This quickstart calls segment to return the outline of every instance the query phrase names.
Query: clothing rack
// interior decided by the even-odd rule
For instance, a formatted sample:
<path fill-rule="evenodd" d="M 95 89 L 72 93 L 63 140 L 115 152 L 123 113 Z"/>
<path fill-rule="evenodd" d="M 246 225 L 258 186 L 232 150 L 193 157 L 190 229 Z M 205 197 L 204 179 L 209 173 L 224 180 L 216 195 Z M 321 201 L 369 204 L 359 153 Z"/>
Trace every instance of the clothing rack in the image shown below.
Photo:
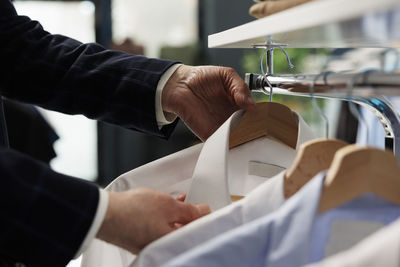
<path fill-rule="evenodd" d="M 391 72 L 371 71 L 363 73 L 344 72 L 315 74 L 275 75 L 273 69 L 273 49 L 286 47 L 299 48 L 355 48 L 359 47 L 400 48 L 400 26 L 394 18 L 400 17 L 400 2 L 396 0 L 367 1 L 363 0 L 320 0 L 309 2 L 298 6 L 209 36 L 208 40 L 209 48 L 264 48 L 266 59 L 265 74 L 246 74 L 245 79 L 251 90 L 265 93 L 270 95 L 270 87 L 272 87 L 273 93 L 306 97 L 310 97 L 310 86 L 314 88 L 312 96 L 319 98 L 330 98 L 353 102 L 366 107 L 374 113 L 381 123 L 385 130 L 385 145 L 387 149 L 391 149 L 400 161 L 400 117 L 385 96 L 400 96 L 400 72 Z M 322 16 L 316 16 L 312 14 L 325 14 Z"/>
<path fill-rule="evenodd" d="M 383 95 L 393 96 L 400 95 L 400 73 L 369 72 L 352 74 L 344 73 L 328 73 L 325 75 L 306 75 L 302 74 L 290 75 L 266 75 L 246 73 L 245 81 L 251 90 L 270 94 L 269 84 L 273 87 L 273 94 L 280 94 L 307 97 L 311 97 L 349 101 L 366 107 L 374 113 L 382 125 L 385 131 L 385 148 L 393 151 L 400 162 L 400 118 L 395 109 L 387 99 Z M 309 87 L 314 84 L 315 88 L 315 93 L 311 96 Z M 354 87 L 349 93 L 347 85 L 350 80 Z M 288 87 L 293 89 L 285 89 Z M 321 78 L 316 80 L 319 76 Z"/>
<path fill-rule="evenodd" d="M 317 74 L 305 74 L 273 75 L 271 74 L 267 76 L 268 82 L 274 87 L 289 91 L 295 95 L 302 93 L 310 94 L 310 85 L 315 84 L 315 95 L 330 97 L 349 97 L 349 91 L 347 86 L 350 81 L 354 87 L 351 91 L 351 96 L 362 97 L 371 97 L 383 95 L 392 96 L 396 96 L 400 95 L 400 73 L 392 72 L 369 71 L 362 73 L 326 73 L 325 75 Z M 270 89 L 264 75 L 260 74 L 247 73 L 245 77 L 246 82 L 252 90 Z"/>

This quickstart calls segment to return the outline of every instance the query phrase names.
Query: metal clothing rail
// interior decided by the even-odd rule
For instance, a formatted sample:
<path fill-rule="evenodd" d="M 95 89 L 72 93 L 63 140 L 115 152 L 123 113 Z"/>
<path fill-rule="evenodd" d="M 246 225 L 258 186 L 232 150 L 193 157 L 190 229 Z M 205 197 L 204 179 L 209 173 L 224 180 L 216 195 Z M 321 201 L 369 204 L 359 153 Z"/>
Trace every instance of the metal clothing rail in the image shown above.
<path fill-rule="evenodd" d="M 394 96 L 400 96 L 400 73 L 366 72 L 361 75 L 358 73 L 333 73 L 324 75 L 319 75 L 320 79 L 315 81 L 314 97 L 320 98 L 335 99 L 354 102 L 368 108 L 377 116 L 385 131 L 385 148 L 392 150 L 400 162 L 400 118 L 394 107 L 390 103 L 383 95 Z M 318 75 L 305 75 L 301 74 L 291 75 L 268 75 L 267 77 L 269 84 L 267 83 L 265 75 L 246 73 L 245 81 L 251 90 L 270 94 L 269 83 L 273 88 L 273 94 L 280 94 L 307 97 L 311 97 L 309 89 Z M 346 85 L 351 78 L 354 82 L 354 87 L 350 95 Z"/>
<path fill-rule="evenodd" d="M 314 92 L 317 94 L 331 96 L 344 96 L 348 95 L 347 85 L 349 80 L 353 79 L 354 89 L 352 92 L 352 96 L 368 97 L 384 95 L 393 96 L 400 96 L 400 73 L 392 72 L 392 73 L 373 71 L 372 72 L 358 73 L 329 73 L 325 75 L 316 74 L 272 75 L 268 75 L 268 82 L 274 87 L 284 89 L 291 92 L 300 93 L 309 93 L 310 86 L 315 82 L 315 87 Z M 247 73 L 245 79 L 251 90 L 261 90 L 264 88 L 268 89 L 269 87 L 264 75 L 258 74 Z M 318 76 L 320 79 L 315 80 Z"/>

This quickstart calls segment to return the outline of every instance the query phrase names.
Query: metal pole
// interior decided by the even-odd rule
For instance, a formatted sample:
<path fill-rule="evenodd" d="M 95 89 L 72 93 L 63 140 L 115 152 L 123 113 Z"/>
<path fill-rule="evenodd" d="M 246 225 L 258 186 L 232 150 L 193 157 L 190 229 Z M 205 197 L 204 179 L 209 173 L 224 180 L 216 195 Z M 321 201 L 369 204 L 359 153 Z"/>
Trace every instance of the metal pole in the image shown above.
<path fill-rule="evenodd" d="M 379 120 L 385 131 L 385 148 L 393 151 L 397 158 L 400 163 L 400 118 L 395 109 L 387 99 L 383 97 L 375 97 L 371 98 L 363 98 L 351 100 L 370 109 L 376 116 Z"/>
<path fill-rule="evenodd" d="M 274 73 L 273 68 L 273 49 L 271 49 L 267 51 L 266 58 L 266 74 L 268 75 L 272 75 Z"/>
<path fill-rule="evenodd" d="M 329 89 L 323 93 L 313 95 L 317 98 L 336 99 L 347 101 L 351 101 L 364 106 L 372 110 L 379 120 L 385 130 L 386 137 L 385 138 L 385 145 L 386 149 L 392 150 L 400 163 L 400 117 L 396 110 L 387 99 L 381 96 L 375 96 L 381 92 L 380 88 L 376 88 L 374 94 L 367 97 L 359 97 L 355 95 L 349 97 L 347 94 L 343 95 L 338 95 L 335 89 Z M 251 90 L 263 92 L 260 88 L 266 84 L 262 75 L 246 74 L 246 78 L 245 80 Z M 275 86 L 279 86 L 283 81 L 298 82 L 308 80 L 316 75 L 303 75 L 302 78 L 290 76 L 272 76 L 268 77 L 270 82 L 275 84 Z M 294 92 L 284 89 L 278 88 L 274 88 L 274 94 L 280 94 L 297 96 L 310 97 L 308 90 L 301 92 Z M 347 75 L 343 77 L 340 74 L 335 81 L 343 83 L 351 76 Z M 385 76 L 393 78 L 391 82 L 397 82 L 400 76 L 392 77 L 393 73 Z M 399 95 L 400 89 L 398 84 L 395 88 L 398 96 Z M 359 81 L 366 86 L 367 82 Z M 382 77 L 375 77 L 379 80 Z M 277 79 L 274 82 L 274 77 Z"/>
<path fill-rule="evenodd" d="M 354 95 L 357 96 L 368 97 L 378 95 L 389 95 L 398 96 L 400 93 L 400 74 L 395 72 L 390 73 L 378 72 L 374 72 L 365 75 L 364 77 L 357 77 L 354 84 L 361 89 L 359 90 L 354 90 Z M 317 75 L 313 74 L 285 74 L 283 75 L 272 75 L 268 76 L 269 83 L 276 89 L 282 89 L 282 90 L 290 88 L 291 92 L 303 93 L 307 94 Z M 355 76 L 359 74 L 343 73 L 333 73 L 326 76 L 326 80 L 321 80 L 315 83 L 315 93 L 317 94 L 340 95 L 347 94 L 346 87 L 346 83 Z M 264 76 L 259 74 L 247 73 L 245 79 L 253 81 L 249 85 L 251 90 L 256 91 L 261 90 L 264 85 L 265 87 Z M 371 89 L 362 88 L 361 87 L 369 87 Z"/>

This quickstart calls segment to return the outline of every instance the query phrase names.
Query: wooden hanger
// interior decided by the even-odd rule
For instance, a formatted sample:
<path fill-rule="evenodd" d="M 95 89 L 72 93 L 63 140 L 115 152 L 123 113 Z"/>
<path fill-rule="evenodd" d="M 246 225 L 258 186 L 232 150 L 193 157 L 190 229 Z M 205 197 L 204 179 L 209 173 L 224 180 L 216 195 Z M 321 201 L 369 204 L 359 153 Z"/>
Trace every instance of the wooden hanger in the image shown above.
<path fill-rule="evenodd" d="M 294 194 L 312 178 L 321 171 L 328 169 L 331 164 L 335 154 L 339 149 L 348 145 L 349 144 L 341 140 L 321 138 L 309 141 L 302 144 L 291 167 L 287 171 L 285 175 L 284 186 L 284 194 L 285 198 L 289 198 Z"/>
<path fill-rule="evenodd" d="M 319 213 L 321 213 L 345 203 L 367 192 L 375 194 L 395 204 L 400 205 L 400 166 L 394 154 L 390 152 L 374 148 L 349 145 L 337 151 L 331 166 L 326 176 L 319 205 Z"/>
<path fill-rule="evenodd" d="M 270 136 L 295 149 L 297 144 L 298 132 L 298 117 L 288 107 L 278 103 L 272 102 L 262 102 L 257 104 L 255 109 L 251 111 L 247 111 L 243 116 L 235 129 L 232 130 L 230 136 L 230 148 L 232 148 L 266 135 Z"/>

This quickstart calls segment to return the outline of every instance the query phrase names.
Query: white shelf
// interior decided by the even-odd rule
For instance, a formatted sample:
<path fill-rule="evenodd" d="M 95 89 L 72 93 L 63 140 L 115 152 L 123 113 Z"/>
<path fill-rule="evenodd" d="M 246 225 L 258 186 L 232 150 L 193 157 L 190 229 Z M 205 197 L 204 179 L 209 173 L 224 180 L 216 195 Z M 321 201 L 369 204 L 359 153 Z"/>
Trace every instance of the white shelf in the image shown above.
<path fill-rule="evenodd" d="M 400 0 L 316 0 L 240 26 L 208 36 L 208 42 L 209 48 L 252 48 L 253 44 L 264 43 L 267 38 L 272 38 L 273 42 L 286 44 L 290 47 L 302 48 L 333 48 L 356 47 L 395 47 L 400 48 Z"/>

